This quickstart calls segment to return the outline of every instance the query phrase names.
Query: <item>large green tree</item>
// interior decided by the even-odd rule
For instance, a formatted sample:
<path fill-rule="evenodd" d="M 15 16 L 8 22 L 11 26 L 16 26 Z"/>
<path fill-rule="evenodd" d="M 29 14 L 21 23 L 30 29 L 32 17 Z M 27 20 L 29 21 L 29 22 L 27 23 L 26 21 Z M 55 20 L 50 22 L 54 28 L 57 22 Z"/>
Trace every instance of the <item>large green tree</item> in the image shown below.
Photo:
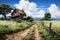
<path fill-rule="evenodd" d="M 51 20 L 51 14 L 49 13 L 45 13 L 43 18 L 41 19 L 44 20 Z"/>
<path fill-rule="evenodd" d="M 4 16 L 6 20 L 6 14 L 12 10 L 13 9 L 9 6 L 11 5 L 5 4 L 0 4 L 0 14 L 4 15 Z"/>
<path fill-rule="evenodd" d="M 5 4 L 0 4 L 0 9 L 4 9 L 8 11 L 12 10 L 13 9 L 9 6 L 11 5 Z"/>

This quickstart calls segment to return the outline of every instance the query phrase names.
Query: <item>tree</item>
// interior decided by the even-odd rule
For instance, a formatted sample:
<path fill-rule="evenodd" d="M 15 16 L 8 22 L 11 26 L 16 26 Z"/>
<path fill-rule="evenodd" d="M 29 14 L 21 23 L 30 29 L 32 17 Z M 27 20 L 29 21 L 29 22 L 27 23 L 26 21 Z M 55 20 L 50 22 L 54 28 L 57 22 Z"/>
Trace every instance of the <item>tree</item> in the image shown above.
<path fill-rule="evenodd" d="M 5 4 L 0 4 L 0 14 L 2 14 L 5 18 L 6 20 L 6 14 L 12 10 L 13 9 L 9 6 L 11 5 Z"/>
<path fill-rule="evenodd" d="M 45 13 L 43 18 L 41 19 L 44 20 L 51 20 L 51 14 L 49 13 Z"/>
<path fill-rule="evenodd" d="M 9 6 L 11 5 L 5 4 L 0 4 L 0 9 L 4 9 L 8 11 L 11 11 L 13 9 Z"/>
<path fill-rule="evenodd" d="M 32 22 L 33 20 L 33 18 L 29 16 L 26 18 L 27 21 Z"/>

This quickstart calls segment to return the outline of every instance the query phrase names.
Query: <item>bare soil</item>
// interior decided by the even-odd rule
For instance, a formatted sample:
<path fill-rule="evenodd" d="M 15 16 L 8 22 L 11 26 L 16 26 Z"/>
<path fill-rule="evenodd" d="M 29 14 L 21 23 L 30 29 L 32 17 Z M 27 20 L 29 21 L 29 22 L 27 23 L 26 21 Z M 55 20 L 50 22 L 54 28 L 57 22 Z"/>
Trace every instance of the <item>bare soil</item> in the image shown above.
<path fill-rule="evenodd" d="M 19 31 L 14 33 L 8 34 L 6 34 L 0 35 L 0 40 L 24 40 L 25 39 L 26 40 L 27 37 L 27 40 L 29 40 L 28 37 L 31 36 L 32 38 L 32 40 L 44 40 L 44 37 L 43 39 L 39 33 L 38 26 L 37 25 L 33 25 L 32 27 Z M 29 33 L 31 33 L 32 34 L 28 36 Z M 32 31 L 33 28 L 34 31 Z M 32 32 L 30 32 L 30 31 L 31 31 Z"/>

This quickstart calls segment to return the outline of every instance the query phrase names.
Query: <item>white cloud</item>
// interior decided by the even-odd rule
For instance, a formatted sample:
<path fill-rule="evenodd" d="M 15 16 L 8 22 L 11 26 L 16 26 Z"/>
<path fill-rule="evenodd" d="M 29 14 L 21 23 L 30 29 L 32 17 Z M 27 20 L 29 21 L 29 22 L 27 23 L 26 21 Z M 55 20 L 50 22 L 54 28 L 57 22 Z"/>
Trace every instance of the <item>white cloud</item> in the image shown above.
<path fill-rule="evenodd" d="M 13 5 L 17 7 L 16 8 L 21 10 L 24 9 L 28 9 L 28 8 L 30 4 L 31 3 L 27 0 L 20 0 L 19 3 L 20 4 L 17 4 Z"/>
<path fill-rule="evenodd" d="M 25 10 L 25 14 L 26 12 L 27 16 L 31 16 L 32 14 L 32 12 L 28 10 Z"/>
<path fill-rule="evenodd" d="M 32 16 L 35 17 L 37 17 L 35 16 L 42 18 L 44 17 L 45 11 L 43 10 L 41 10 L 34 15 Z"/>
<path fill-rule="evenodd" d="M 0 18 L 4 18 L 4 16 L 0 14 Z"/>
<path fill-rule="evenodd" d="M 39 13 L 40 17 L 44 17 L 44 16 L 45 11 L 44 10 L 40 10 Z"/>
<path fill-rule="evenodd" d="M 33 2 L 32 1 L 29 5 L 28 9 L 31 10 L 37 11 L 35 10 L 37 10 L 36 6 L 37 8 L 37 4 Z"/>
<path fill-rule="evenodd" d="M 51 14 L 52 18 L 59 18 L 60 16 L 60 11 L 57 5 L 55 4 L 51 4 L 51 5 L 48 9 Z"/>
<path fill-rule="evenodd" d="M 20 0 L 19 3 L 14 5 L 16 8 L 21 10 L 24 9 L 24 10 L 27 15 L 27 16 L 38 17 L 40 18 L 44 16 L 43 14 L 46 12 L 43 10 L 38 11 L 39 9 L 38 7 L 37 9 L 37 4 L 33 2 L 29 2 L 28 0 Z M 37 15 L 38 14 L 40 15 Z"/>
<path fill-rule="evenodd" d="M 54 12 L 58 10 L 58 8 L 56 4 L 51 4 L 51 6 L 47 9 L 50 10 L 52 12 Z"/>
<path fill-rule="evenodd" d="M 10 13 L 6 14 L 7 17 L 12 15 L 10 14 L 12 13 Z"/>
<path fill-rule="evenodd" d="M 11 10 L 11 14 L 13 11 L 14 10 Z"/>

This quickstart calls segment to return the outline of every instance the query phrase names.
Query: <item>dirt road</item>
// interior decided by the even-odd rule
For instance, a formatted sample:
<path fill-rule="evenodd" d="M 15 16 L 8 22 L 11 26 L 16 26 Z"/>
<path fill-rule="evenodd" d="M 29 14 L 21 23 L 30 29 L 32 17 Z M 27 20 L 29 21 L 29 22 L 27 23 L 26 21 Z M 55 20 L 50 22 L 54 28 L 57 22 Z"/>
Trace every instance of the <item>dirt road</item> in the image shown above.
<path fill-rule="evenodd" d="M 39 33 L 38 26 L 37 25 L 33 25 L 35 26 L 34 31 L 34 35 L 35 39 L 33 40 L 44 40 L 44 37 L 43 39 Z"/>
<path fill-rule="evenodd" d="M 5 34 L 4 36 L 4 34 L 0 36 L 0 40 L 26 40 L 27 37 L 27 40 L 28 40 L 28 37 L 31 36 L 33 38 L 32 36 L 34 36 L 34 39 L 32 40 L 44 40 L 40 35 L 38 30 L 38 26 L 37 25 L 33 25 L 33 26 L 24 30 L 19 31 L 15 33 L 9 34 Z M 28 34 L 33 34 L 31 35 Z M 33 30 L 34 30 L 34 31 L 33 32 Z"/>

